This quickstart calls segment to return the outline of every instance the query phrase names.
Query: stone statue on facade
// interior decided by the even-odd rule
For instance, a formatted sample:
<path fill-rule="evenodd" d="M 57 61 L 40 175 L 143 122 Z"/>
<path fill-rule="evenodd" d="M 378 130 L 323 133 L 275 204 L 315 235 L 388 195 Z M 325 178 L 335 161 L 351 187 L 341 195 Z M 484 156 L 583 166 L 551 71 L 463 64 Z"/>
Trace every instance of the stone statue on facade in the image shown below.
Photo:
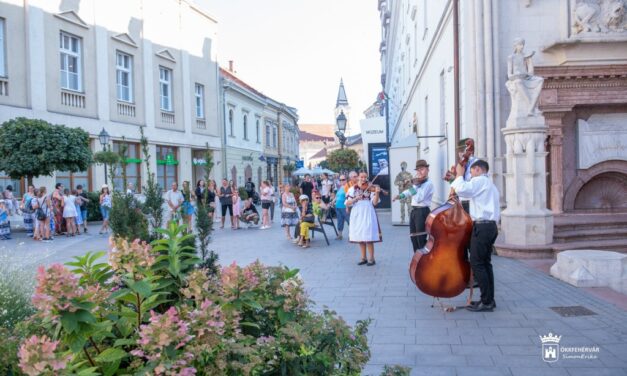
<path fill-rule="evenodd" d="M 541 114 L 538 108 L 538 103 L 544 79 L 534 75 L 534 68 L 532 60 L 533 52 L 527 54 L 524 51 L 525 41 L 521 37 L 514 40 L 514 53 L 508 57 L 507 66 L 508 79 L 506 86 L 511 96 L 512 106 L 509 118 L 508 123 L 516 118 L 531 116 L 540 116 Z"/>
<path fill-rule="evenodd" d="M 573 6 L 572 29 L 574 35 L 584 35 L 588 36 L 596 34 L 611 34 L 624 33 L 627 29 L 627 25 L 625 17 L 626 7 L 624 0 L 576 0 Z"/>
<path fill-rule="evenodd" d="M 397 175 L 394 183 L 398 188 L 399 192 L 397 193 L 400 194 L 411 187 L 411 183 L 412 177 L 411 173 L 406 172 L 407 164 L 404 160 L 401 164 L 401 171 Z M 411 207 L 411 196 L 410 196 L 400 200 L 401 210 L 401 224 L 405 224 L 405 211 L 407 211 L 407 216 L 410 217 Z"/>

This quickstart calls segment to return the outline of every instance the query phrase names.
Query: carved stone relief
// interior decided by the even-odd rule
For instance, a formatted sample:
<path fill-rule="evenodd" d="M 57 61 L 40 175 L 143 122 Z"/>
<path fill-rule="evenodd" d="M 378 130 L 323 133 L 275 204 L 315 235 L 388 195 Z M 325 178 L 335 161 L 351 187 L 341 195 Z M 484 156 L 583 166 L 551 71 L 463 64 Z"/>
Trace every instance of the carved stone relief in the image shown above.
<path fill-rule="evenodd" d="M 624 0 L 571 0 L 572 18 L 571 26 L 573 36 L 589 36 L 610 34 L 627 35 L 627 18 L 625 14 L 627 6 Z"/>

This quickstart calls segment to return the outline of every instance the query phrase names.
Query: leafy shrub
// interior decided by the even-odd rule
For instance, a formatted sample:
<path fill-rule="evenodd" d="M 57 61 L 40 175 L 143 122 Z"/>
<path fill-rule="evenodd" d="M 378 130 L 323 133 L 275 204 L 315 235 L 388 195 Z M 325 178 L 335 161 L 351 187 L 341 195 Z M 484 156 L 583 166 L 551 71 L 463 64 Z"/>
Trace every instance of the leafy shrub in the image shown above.
<path fill-rule="evenodd" d="M 247 200 L 249 197 L 248 193 L 244 187 L 239 187 L 238 189 L 238 193 L 242 201 Z"/>
<path fill-rule="evenodd" d="M 102 221 L 102 216 L 100 210 L 100 206 L 99 202 L 100 192 L 86 192 L 87 196 L 90 201 L 87 204 L 88 218 L 88 222 L 97 221 Z"/>
<path fill-rule="evenodd" d="M 411 368 L 398 365 L 391 366 L 387 365 L 385 365 L 383 371 L 380 376 L 409 376 L 411 371 Z"/>
<path fill-rule="evenodd" d="M 104 253 L 85 255 L 68 264 L 73 272 L 58 264 L 38 270 L 38 284 L 32 301 L 38 310 L 36 317 L 44 332 L 28 337 L 20 347 L 20 366 L 23 372 L 31 372 L 34 366 L 50 371 L 86 375 L 98 374 L 203 375 L 358 375 L 370 356 L 366 335 L 369 321 L 359 322 L 353 330 L 333 312 L 326 310 L 322 314 L 312 311 L 297 271 L 283 267 L 268 267 L 257 262 L 242 268 L 234 263 L 214 275 L 206 269 L 193 268 L 199 261 L 193 248 L 185 245 L 192 236 L 183 234 L 183 228 L 172 223 L 167 229 L 158 229 L 163 238 L 150 244 L 136 240 L 131 243 L 119 238 L 113 240 L 108 265 L 97 261 Z"/>
<path fill-rule="evenodd" d="M 5 256 L 0 262 L 0 327 L 11 329 L 18 323 L 28 317 L 34 312 L 34 308 L 30 302 L 30 298 L 34 290 L 33 274 L 27 272 L 21 267 L 10 260 Z"/>
<path fill-rule="evenodd" d="M 148 223 L 146 218 L 142 212 L 142 206 L 134 196 L 117 191 L 112 193 L 112 206 L 110 212 L 110 226 L 115 237 L 131 239 L 140 239 L 146 241 L 148 240 Z"/>

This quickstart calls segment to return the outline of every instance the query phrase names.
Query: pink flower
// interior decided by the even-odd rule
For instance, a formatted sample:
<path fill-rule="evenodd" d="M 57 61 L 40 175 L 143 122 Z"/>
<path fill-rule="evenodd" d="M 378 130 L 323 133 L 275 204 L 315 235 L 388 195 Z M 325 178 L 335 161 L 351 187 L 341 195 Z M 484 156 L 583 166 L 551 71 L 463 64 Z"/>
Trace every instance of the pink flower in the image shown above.
<path fill-rule="evenodd" d="M 154 264 L 156 259 L 155 253 L 147 242 L 140 242 L 139 238 L 130 243 L 125 239 L 111 239 L 110 242 L 111 249 L 109 253 L 109 262 L 114 271 L 132 273 L 136 272 L 143 268 L 148 268 Z"/>
<path fill-rule="evenodd" d="M 22 371 L 28 375 L 40 375 L 52 371 L 57 374 L 59 373 L 54 371 L 64 370 L 68 361 L 71 359 L 71 355 L 63 356 L 55 353 L 59 341 L 52 341 L 45 335 L 42 337 L 32 336 L 23 343 L 19 350 L 18 355 L 20 359 L 19 365 Z"/>
<path fill-rule="evenodd" d="M 189 329 L 187 323 L 179 318 L 178 313 L 175 307 L 170 307 L 170 309 L 161 315 L 151 311 L 150 323 L 146 325 L 141 325 L 140 336 L 138 343 L 146 354 L 159 354 L 167 347 L 173 345 L 177 349 L 182 347 L 193 338 L 188 333 Z"/>
<path fill-rule="evenodd" d="M 74 274 L 62 265 L 58 264 L 54 264 L 46 270 L 42 265 L 38 269 L 38 273 L 37 278 L 38 284 L 32 299 L 33 304 L 45 317 L 49 317 L 55 319 L 60 311 L 73 311 L 77 310 L 72 306 L 71 300 L 84 295 L 84 290 L 79 287 L 78 280 Z"/>

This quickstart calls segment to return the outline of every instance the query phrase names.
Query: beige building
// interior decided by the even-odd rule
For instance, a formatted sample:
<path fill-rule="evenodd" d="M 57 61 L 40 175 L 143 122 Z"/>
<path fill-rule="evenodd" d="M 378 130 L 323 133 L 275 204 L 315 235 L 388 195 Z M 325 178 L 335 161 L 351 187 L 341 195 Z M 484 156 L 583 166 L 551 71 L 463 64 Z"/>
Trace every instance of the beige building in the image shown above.
<path fill-rule="evenodd" d="M 160 185 L 167 188 L 174 181 L 195 180 L 203 175 L 200 159 L 207 147 L 213 151 L 216 165 L 221 164 L 221 133 L 218 118 L 218 67 L 216 63 L 216 20 L 188 0 L 113 0 L 109 1 L 85 0 L 66 1 L 52 0 L 7 0 L 0 4 L 0 123 L 18 116 L 41 119 L 51 123 L 82 128 L 92 136 L 92 151 L 103 150 L 97 136 L 104 128 L 111 137 L 110 147 L 116 150 L 123 136 L 130 144 L 130 159 L 141 158 L 138 141 L 140 137 L 139 127 L 143 127 L 150 144 L 151 164 Z M 35 184 L 51 186 L 57 181 L 68 187 L 83 184 L 91 190 L 99 189 L 106 179 L 102 166 L 93 166 L 87 171 L 73 174 L 58 172 L 53 176 L 35 179 Z M 128 177 L 139 187 L 145 183 L 146 172 L 141 164 L 133 162 L 128 168 Z M 220 169 L 216 168 L 213 173 L 220 177 Z"/>

